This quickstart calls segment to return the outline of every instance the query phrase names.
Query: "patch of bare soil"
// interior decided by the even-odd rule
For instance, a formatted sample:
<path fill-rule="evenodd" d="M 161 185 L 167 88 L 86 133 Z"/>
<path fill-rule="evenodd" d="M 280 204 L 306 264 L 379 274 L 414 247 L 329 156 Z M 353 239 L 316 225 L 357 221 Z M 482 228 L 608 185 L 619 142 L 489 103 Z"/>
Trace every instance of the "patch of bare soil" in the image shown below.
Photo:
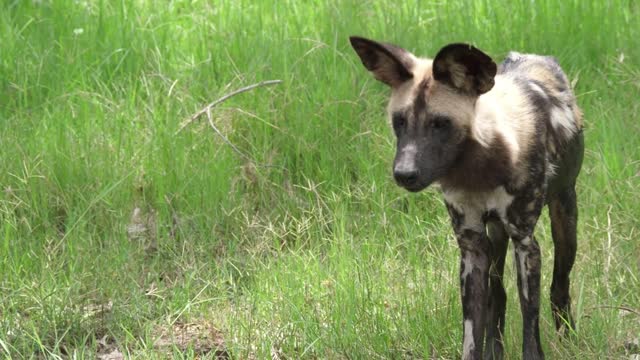
<path fill-rule="evenodd" d="M 230 356 L 225 347 L 224 340 L 221 331 L 210 324 L 205 322 L 199 323 L 190 322 L 188 323 L 175 323 L 175 324 L 157 328 L 153 334 L 154 342 L 153 347 L 163 352 L 170 353 L 177 349 L 183 352 L 190 350 L 199 355 L 214 355 L 216 359 L 230 359 Z"/>
<path fill-rule="evenodd" d="M 108 336 L 105 336 L 97 340 L 98 344 L 97 352 L 96 356 L 98 360 L 124 360 L 125 358 L 124 354 L 118 349 L 115 342 L 109 340 Z"/>
<path fill-rule="evenodd" d="M 116 348 L 106 353 L 100 353 L 97 355 L 97 359 L 102 360 L 124 360 L 124 354 L 121 352 Z"/>

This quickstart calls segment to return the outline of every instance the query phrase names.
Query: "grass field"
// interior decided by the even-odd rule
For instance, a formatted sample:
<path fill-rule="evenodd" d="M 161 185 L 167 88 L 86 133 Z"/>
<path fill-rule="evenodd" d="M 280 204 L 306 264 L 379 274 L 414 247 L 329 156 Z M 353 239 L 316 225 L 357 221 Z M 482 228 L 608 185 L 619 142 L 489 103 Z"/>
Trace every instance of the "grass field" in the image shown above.
<path fill-rule="evenodd" d="M 557 339 L 548 300 L 553 250 L 546 212 L 536 234 L 543 250 L 541 337 L 549 359 L 626 359 L 640 352 L 632 343 L 640 338 L 640 30 L 640 4 L 634 1 L 359 1 L 90 1 L 4 0 L 0 4 L 0 314 L 0 355 L 7 358 L 90 358 L 123 355 L 134 358 L 215 358 L 217 353 L 239 359 L 315 359 L 460 358 L 461 318 L 458 284 L 458 251 L 442 201 L 435 189 L 412 195 L 396 187 L 390 175 L 395 142 L 384 117 L 387 88 L 369 77 L 347 42 L 351 33 L 397 43 L 419 54 L 433 55 L 444 43 L 470 41 L 499 60 L 511 49 L 555 55 L 576 85 L 579 102 L 585 112 L 587 153 L 579 185 L 579 251 L 572 278 L 573 307 L 579 328 L 570 340 Z M 213 122 L 248 158 L 238 155 L 201 119 L 177 133 L 181 123 L 208 103 L 245 85 L 276 78 L 284 82 L 235 96 L 212 110 Z M 506 349 L 508 359 L 520 358 L 521 322 L 511 255 L 505 271 L 508 297 Z"/>

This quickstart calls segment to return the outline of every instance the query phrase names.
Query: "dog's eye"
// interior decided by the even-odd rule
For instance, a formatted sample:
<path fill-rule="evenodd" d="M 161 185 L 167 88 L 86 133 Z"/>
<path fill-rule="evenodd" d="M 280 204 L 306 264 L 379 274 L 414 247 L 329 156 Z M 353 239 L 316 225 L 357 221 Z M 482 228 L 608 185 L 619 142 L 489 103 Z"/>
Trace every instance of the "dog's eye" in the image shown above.
<path fill-rule="evenodd" d="M 394 113 L 392 116 L 392 123 L 394 130 L 396 133 L 404 128 L 406 123 L 406 119 L 404 115 L 398 113 Z"/>
<path fill-rule="evenodd" d="M 431 124 L 432 128 L 437 129 L 443 129 L 447 128 L 450 124 L 450 120 L 448 118 L 439 116 L 432 119 Z"/>

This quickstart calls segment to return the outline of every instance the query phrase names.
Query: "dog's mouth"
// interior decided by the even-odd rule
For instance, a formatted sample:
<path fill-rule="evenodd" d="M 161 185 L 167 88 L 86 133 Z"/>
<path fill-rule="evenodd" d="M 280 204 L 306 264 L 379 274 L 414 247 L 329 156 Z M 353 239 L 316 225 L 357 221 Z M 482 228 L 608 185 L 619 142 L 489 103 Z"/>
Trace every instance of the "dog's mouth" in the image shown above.
<path fill-rule="evenodd" d="M 429 172 L 420 174 L 414 178 L 410 179 L 395 178 L 397 185 L 401 187 L 410 192 L 415 193 L 419 192 L 425 189 L 435 182 L 438 178 L 435 173 Z"/>
<path fill-rule="evenodd" d="M 397 185 L 401 187 L 410 192 L 415 193 L 422 191 L 430 185 L 430 183 L 419 182 L 408 184 L 402 184 L 397 182 Z"/>
<path fill-rule="evenodd" d="M 416 193 L 421 191 L 427 187 L 425 186 L 403 186 L 403 188 L 410 192 Z"/>

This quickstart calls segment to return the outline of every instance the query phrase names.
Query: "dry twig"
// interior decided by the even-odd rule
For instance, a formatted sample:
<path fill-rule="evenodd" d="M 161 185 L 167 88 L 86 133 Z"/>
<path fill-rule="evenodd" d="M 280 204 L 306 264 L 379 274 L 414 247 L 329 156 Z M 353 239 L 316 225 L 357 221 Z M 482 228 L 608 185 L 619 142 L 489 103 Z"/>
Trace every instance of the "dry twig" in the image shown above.
<path fill-rule="evenodd" d="M 282 82 L 282 80 L 268 80 L 262 82 L 250 85 L 239 89 L 227 94 L 211 103 L 199 111 L 194 114 L 188 119 L 183 122 L 180 127 L 176 132 L 176 134 L 180 133 L 181 131 L 198 118 L 204 114 L 207 114 L 214 107 L 232 97 L 239 94 L 259 87 L 273 85 L 278 84 Z"/>
<path fill-rule="evenodd" d="M 284 167 L 280 166 L 259 163 L 242 151 L 229 140 L 216 126 L 213 120 L 211 113 L 212 108 L 233 96 L 250 90 L 258 87 L 282 83 L 282 80 L 268 80 L 262 82 L 250 85 L 239 89 L 228 94 L 209 104 L 205 107 L 191 116 L 189 119 L 185 120 L 176 133 L 177 134 L 191 123 L 204 114 L 206 114 L 209 125 L 215 132 L 226 144 L 230 146 L 232 150 L 248 161 L 260 167 L 270 167 L 279 168 L 286 170 Z"/>
<path fill-rule="evenodd" d="M 598 309 L 610 309 L 622 311 L 640 316 L 640 310 L 638 310 L 628 306 L 618 306 L 602 305 L 599 305 L 591 307 L 584 309 L 588 311 Z"/>

